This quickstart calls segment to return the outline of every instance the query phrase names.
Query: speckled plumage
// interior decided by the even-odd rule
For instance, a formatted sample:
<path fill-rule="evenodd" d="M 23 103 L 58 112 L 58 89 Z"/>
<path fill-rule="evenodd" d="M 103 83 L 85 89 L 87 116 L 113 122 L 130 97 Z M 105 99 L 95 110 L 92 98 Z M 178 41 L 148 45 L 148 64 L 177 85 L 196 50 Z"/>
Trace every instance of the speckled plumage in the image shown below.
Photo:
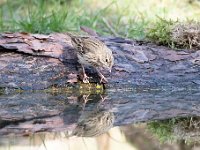
<path fill-rule="evenodd" d="M 101 82 L 103 81 L 107 82 L 106 78 L 101 74 L 97 68 L 100 67 L 106 68 L 107 69 L 111 72 L 112 67 L 114 63 L 114 58 L 112 52 L 104 43 L 97 39 L 93 37 L 80 37 L 74 36 L 70 34 L 71 40 L 74 47 L 77 51 L 78 62 L 82 65 L 84 77 L 83 80 L 84 83 L 89 83 L 87 75 L 85 73 L 84 67 L 85 65 L 90 66 L 92 66 L 96 68 L 98 73 L 101 78 Z"/>
<path fill-rule="evenodd" d="M 96 112 L 88 112 L 82 115 L 79 119 L 76 127 L 72 133 L 72 135 L 78 136 L 81 137 L 91 137 L 98 136 L 104 133 L 108 132 L 108 130 L 112 128 L 115 118 L 113 113 L 111 112 L 102 111 L 98 111 Z"/>

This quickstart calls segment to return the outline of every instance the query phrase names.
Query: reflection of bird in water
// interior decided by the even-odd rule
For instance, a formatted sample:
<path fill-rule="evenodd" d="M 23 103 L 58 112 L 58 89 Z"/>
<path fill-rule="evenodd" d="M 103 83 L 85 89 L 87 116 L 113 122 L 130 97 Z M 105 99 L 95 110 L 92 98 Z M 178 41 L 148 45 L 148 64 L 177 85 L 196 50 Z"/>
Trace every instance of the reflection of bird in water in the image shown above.
<path fill-rule="evenodd" d="M 78 97 L 78 100 L 84 104 L 86 104 L 89 100 L 93 100 L 91 99 L 89 99 L 90 94 L 86 95 L 82 95 Z"/>
<path fill-rule="evenodd" d="M 72 133 L 72 135 L 74 135 L 84 137 L 91 137 L 100 135 L 106 132 L 111 128 L 113 127 L 114 119 L 114 114 L 111 112 L 101 111 L 98 111 L 94 112 L 85 112 L 81 117 L 78 122 L 77 126 Z"/>
<path fill-rule="evenodd" d="M 93 103 L 96 103 L 98 105 L 103 102 L 107 99 L 111 99 L 106 95 L 104 94 L 90 94 L 86 95 L 80 95 L 78 98 L 78 102 L 79 100 L 80 104 L 81 102 L 83 109 L 88 101 L 93 101 Z"/>

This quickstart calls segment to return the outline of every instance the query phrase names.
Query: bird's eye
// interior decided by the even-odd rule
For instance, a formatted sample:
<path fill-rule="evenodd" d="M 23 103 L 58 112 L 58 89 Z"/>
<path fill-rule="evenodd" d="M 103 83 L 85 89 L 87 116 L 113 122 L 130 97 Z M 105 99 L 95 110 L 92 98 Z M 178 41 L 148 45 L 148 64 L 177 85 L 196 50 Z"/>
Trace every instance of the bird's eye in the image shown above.
<path fill-rule="evenodd" d="M 106 59 L 106 62 L 108 62 L 108 59 Z"/>

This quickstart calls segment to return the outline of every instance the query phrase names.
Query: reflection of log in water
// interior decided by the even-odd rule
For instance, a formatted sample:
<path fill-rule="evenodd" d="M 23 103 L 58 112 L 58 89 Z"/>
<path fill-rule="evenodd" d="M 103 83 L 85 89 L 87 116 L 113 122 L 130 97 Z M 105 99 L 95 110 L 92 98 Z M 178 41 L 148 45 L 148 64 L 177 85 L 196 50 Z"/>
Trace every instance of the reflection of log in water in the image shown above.
<path fill-rule="evenodd" d="M 113 126 L 120 126 L 137 122 L 170 118 L 178 116 L 190 116 L 194 115 L 198 116 L 200 113 L 199 94 L 200 96 L 199 90 L 177 90 L 172 91 L 146 90 L 139 89 L 127 92 L 119 91 L 108 91 L 104 94 L 99 94 L 81 95 L 78 91 L 72 92 L 68 91 L 56 92 L 49 92 L 40 91 L 32 92 L 10 93 L 0 95 L 0 127 L 0 135 L 6 135 L 10 133 L 23 134 L 29 134 L 44 131 L 73 131 L 80 122 L 85 119 L 87 120 L 91 113 L 96 111 L 101 110 L 111 115 L 113 112 L 114 118 Z M 105 97 L 104 101 L 101 100 Z"/>

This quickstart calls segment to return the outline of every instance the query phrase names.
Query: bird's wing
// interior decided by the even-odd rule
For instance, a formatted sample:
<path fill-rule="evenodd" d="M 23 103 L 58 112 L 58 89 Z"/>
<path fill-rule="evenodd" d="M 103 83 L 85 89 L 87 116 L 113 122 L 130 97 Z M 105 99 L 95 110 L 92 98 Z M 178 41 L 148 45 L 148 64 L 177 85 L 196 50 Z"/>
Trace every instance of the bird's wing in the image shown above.
<path fill-rule="evenodd" d="M 81 37 L 73 35 L 70 33 L 67 34 L 71 37 L 71 40 L 73 45 L 79 52 L 83 53 L 87 53 L 88 51 L 90 52 L 101 51 L 104 45 L 103 42 L 100 41 L 93 37 Z"/>
<path fill-rule="evenodd" d="M 86 52 L 85 53 L 89 52 L 92 53 L 98 54 L 98 52 L 102 51 L 103 47 L 103 43 L 100 41 L 94 38 L 90 37 L 84 38 L 86 37 L 82 38 L 82 41 L 83 47 Z"/>
<path fill-rule="evenodd" d="M 81 52 L 83 48 L 83 44 L 81 38 L 73 37 L 71 37 L 72 43 L 72 44 L 77 50 Z"/>

